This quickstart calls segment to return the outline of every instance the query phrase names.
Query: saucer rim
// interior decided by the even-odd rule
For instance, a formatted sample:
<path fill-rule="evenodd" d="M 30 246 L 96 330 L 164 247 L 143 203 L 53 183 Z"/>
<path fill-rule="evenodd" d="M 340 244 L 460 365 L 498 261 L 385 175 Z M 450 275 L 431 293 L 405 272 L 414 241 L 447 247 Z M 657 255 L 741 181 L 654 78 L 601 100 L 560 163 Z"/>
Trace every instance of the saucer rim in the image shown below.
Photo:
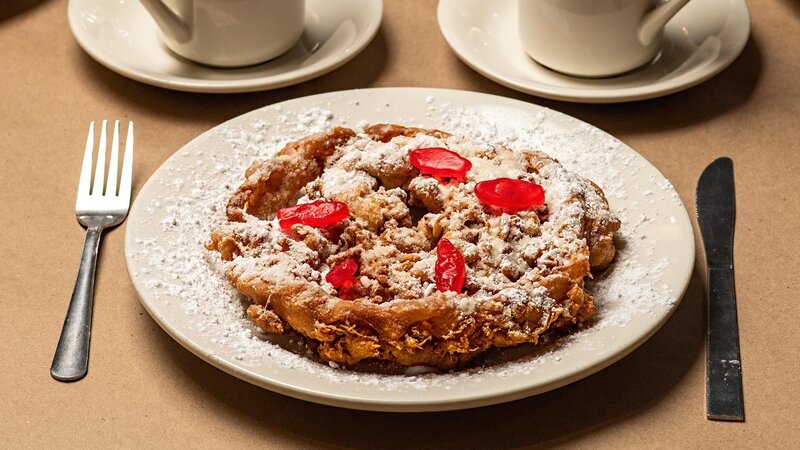
<path fill-rule="evenodd" d="M 741 54 L 750 38 L 752 27 L 752 19 L 745 0 L 708 0 L 738 5 L 742 11 L 734 12 L 743 22 L 741 30 L 737 33 L 737 39 L 723 58 L 717 57 L 707 64 L 707 69 L 692 71 L 669 80 L 637 86 L 621 87 L 588 85 L 580 87 L 564 86 L 541 83 L 535 81 L 525 82 L 497 70 L 482 60 L 472 57 L 468 48 L 461 46 L 456 39 L 456 31 L 455 21 L 448 16 L 448 11 L 452 9 L 451 4 L 458 3 L 463 9 L 465 2 L 457 0 L 440 0 L 437 6 L 437 20 L 441 34 L 453 52 L 463 63 L 483 76 L 497 83 L 520 92 L 554 100 L 582 103 L 619 103 L 645 100 L 664 96 L 688 89 L 702 83 L 719 74 L 734 62 Z M 559 74 L 575 82 L 581 82 L 582 78 Z M 484 3 L 494 10 L 498 9 L 497 2 Z M 542 65 L 543 70 L 549 70 Z"/>
<path fill-rule="evenodd" d="M 94 60 L 110 70 L 127 78 L 154 86 L 178 91 L 216 94 L 253 92 L 271 90 L 298 84 L 332 72 L 350 61 L 362 52 L 375 38 L 383 22 L 384 0 L 361 0 L 367 3 L 374 3 L 375 11 L 367 27 L 362 32 L 357 34 L 355 41 L 331 58 L 322 59 L 328 63 L 318 66 L 313 65 L 266 76 L 255 75 L 250 78 L 230 80 L 212 80 L 201 78 L 182 77 L 165 74 L 161 77 L 152 75 L 108 53 L 100 51 L 90 37 L 91 32 L 79 29 L 84 21 L 80 16 L 81 8 L 77 5 L 82 2 L 89 4 L 98 0 L 68 0 L 68 22 L 73 36 L 83 50 Z M 181 64 L 194 64 L 169 53 L 162 45 L 162 50 Z M 209 66 L 202 66 L 207 69 L 223 72 L 229 69 L 219 69 Z M 307 8 L 313 7 L 313 2 L 307 2 Z"/>

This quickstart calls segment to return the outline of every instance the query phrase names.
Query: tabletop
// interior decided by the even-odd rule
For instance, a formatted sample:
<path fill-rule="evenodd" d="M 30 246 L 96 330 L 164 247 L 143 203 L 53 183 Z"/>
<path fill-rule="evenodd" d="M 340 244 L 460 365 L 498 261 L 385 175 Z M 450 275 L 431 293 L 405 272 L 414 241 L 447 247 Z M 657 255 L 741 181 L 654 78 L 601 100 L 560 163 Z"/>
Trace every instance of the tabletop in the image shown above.
<path fill-rule="evenodd" d="M 2 153 L 0 242 L 7 253 L 0 272 L 2 291 L 0 339 L 0 447 L 185 447 L 189 446 L 295 448 L 318 447 L 393 448 L 397 447 L 444 448 L 535 447 L 541 446 L 753 448 L 767 443 L 787 448 L 800 445 L 800 395 L 799 334 L 795 331 L 800 303 L 793 300 L 792 268 L 799 263 L 800 214 L 793 194 L 800 162 L 800 3 L 793 0 L 767 0 L 751 5 L 752 33 L 743 53 L 722 73 L 696 87 L 661 98 L 621 104 L 593 105 L 554 101 L 512 91 L 483 77 L 458 60 L 439 32 L 434 0 L 386 0 L 381 31 L 363 52 L 336 71 L 298 85 L 270 91 L 222 95 L 176 92 L 136 82 L 111 72 L 83 52 L 70 33 L 64 0 L 16 0 L 0 5 L 1 78 L 0 127 L 4 139 Z M 468 410 L 434 413 L 375 413 L 322 406 L 273 393 L 230 376 L 195 357 L 161 330 L 140 305 L 127 274 L 123 254 L 124 224 L 105 235 L 98 267 L 89 376 L 75 383 L 53 381 L 48 371 L 74 281 L 84 232 L 74 219 L 75 192 L 87 122 L 109 118 L 135 121 L 138 129 L 133 195 L 172 153 L 207 129 L 258 107 L 308 95 L 352 88 L 399 86 L 454 88 L 515 98 L 566 113 L 611 133 L 643 155 L 673 183 L 693 218 L 696 181 L 705 165 L 721 155 L 734 160 L 737 192 L 736 275 L 746 418 L 745 423 L 710 422 L 705 415 L 705 268 L 700 244 L 694 273 L 684 298 L 674 315 L 652 338 L 624 359 L 589 377 L 556 390 L 514 402 Z"/>

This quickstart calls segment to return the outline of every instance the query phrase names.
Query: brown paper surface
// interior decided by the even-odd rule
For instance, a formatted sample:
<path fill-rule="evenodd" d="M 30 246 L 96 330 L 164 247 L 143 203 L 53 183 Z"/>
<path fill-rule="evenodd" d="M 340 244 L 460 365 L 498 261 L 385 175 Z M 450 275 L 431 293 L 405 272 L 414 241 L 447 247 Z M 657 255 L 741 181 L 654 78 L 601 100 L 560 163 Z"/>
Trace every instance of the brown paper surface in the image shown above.
<path fill-rule="evenodd" d="M 9 1 L 0 6 L 0 132 L 2 136 L 0 187 L 2 261 L 0 303 L 0 447 L 252 447 L 473 448 L 538 446 L 756 448 L 768 443 L 782 448 L 800 446 L 800 380 L 798 363 L 800 302 L 792 295 L 798 263 L 800 213 L 796 196 L 800 158 L 800 6 L 793 0 L 765 0 L 752 9 L 753 33 L 742 55 L 722 74 L 692 89 L 659 99 L 612 105 L 588 105 L 552 101 L 515 92 L 482 77 L 458 60 L 439 33 L 433 0 L 385 0 L 384 22 L 377 37 L 364 52 L 335 72 L 299 85 L 267 92 L 229 95 L 196 94 L 170 91 L 135 82 L 107 70 L 81 50 L 68 28 L 65 1 Z M 601 372 L 560 389 L 512 403 L 464 411 L 422 414 L 397 414 L 351 411 L 304 402 L 263 390 L 228 375 L 198 359 L 163 332 L 142 308 L 130 283 L 123 260 L 124 225 L 106 234 L 102 246 L 97 277 L 90 373 L 84 380 L 66 385 L 52 380 L 48 371 L 75 278 L 84 232 L 74 219 L 75 194 L 87 124 L 90 120 L 129 119 L 137 121 L 136 191 L 168 156 L 200 133 L 228 119 L 261 106 L 306 95 L 355 87 L 419 86 L 464 89 L 517 98 L 561 111 L 604 129 L 639 151 L 671 180 L 694 217 L 694 186 L 705 164 L 724 154 L 734 159 L 737 191 L 736 276 L 746 414 L 746 423 L 711 422 L 705 419 L 705 276 L 700 244 L 696 269 L 683 302 L 666 325 L 634 353 Z"/>

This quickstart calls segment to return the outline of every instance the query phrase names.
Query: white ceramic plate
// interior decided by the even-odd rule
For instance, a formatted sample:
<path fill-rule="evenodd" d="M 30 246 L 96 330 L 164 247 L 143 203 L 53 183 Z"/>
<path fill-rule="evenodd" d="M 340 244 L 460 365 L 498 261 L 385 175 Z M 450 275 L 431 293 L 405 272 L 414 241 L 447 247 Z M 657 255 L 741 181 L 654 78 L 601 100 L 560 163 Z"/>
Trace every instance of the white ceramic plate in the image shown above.
<path fill-rule="evenodd" d="M 207 362 L 239 378 L 274 391 L 313 402 L 358 409 L 392 411 L 428 411 L 467 408 L 503 402 L 547 391 L 590 375 L 625 356 L 658 330 L 676 307 L 688 283 L 694 263 L 694 239 L 687 212 L 669 182 L 640 155 L 610 135 L 566 115 L 528 103 L 484 94 L 452 90 L 409 88 L 388 88 L 337 92 L 301 98 L 258 109 L 211 129 L 180 149 L 157 170 L 140 191 L 127 219 L 125 243 L 126 260 L 133 284 L 145 308 L 172 337 Z M 338 124 L 354 127 L 381 122 L 436 127 L 482 142 L 505 143 L 516 149 L 539 148 L 559 158 L 566 165 L 601 185 L 624 225 L 619 234 L 620 252 L 614 267 L 591 285 L 599 306 L 596 323 L 535 354 L 527 349 L 499 352 L 492 365 L 446 374 L 388 375 L 355 373 L 321 364 L 262 340 L 243 316 L 245 308 L 216 267 L 220 256 L 203 248 L 211 229 L 223 219 L 224 205 L 233 190 L 242 182 L 244 170 L 253 160 L 268 157 L 288 141 Z"/>
<path fill-rule="evenodd" d="M 716 75 L 733 62 L 743 49 L 750 34 L 750 16 L 744 0 L 692 0 L 665 26 L 663 50 L 651 64 L 624 75 L 601 79 L 578 78 L 557 73 L 538 64 L 526 54 L 518 38 L 517 0 L 439 0 L 438 17 L 440 29 L 447 42 L 462 61 L 483 75 L 503 85 L 519 91 L 552 99 L 588 103 L 609 103 L 639 100 L 666 95 L 694 86 Z"/>
<path fill-rule="evenodd" d="M 159 41 L 157 25 L 137 0 L 69 0 L 68 16 L 71 29 L 80 46 L 93 58 L 108 68 L 124 76 L 149 84 L 175 90 L 216 93 L 246 92 L 273 89 L 299 83 L 330 72 L 353 58 L 365 48 L 377 33 L 382 19 L 382 0 L 308 0 L 306 10 L 306 27 L 300 41 L 287 53 L 271 61 L 259 65 L 234 69 L 222 69 L 201 65 L 176 56 Z"/>

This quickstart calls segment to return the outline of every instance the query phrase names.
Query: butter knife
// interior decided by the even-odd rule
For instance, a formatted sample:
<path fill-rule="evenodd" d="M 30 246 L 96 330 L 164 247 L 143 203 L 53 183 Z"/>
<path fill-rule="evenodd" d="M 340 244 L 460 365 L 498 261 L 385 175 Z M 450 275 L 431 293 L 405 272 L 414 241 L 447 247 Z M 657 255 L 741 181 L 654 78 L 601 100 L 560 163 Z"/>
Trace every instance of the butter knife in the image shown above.
<path fill-rule="evenodd" d="M 723 157 L 712 162 L 702 173 L 698 183 L 696 199 L 698 221 L 705 248 L 707 262 L 708 296 L 707 377 L 706 389 L 707 403 L 707 418 L 711 420 L 744 421 L 743 393 L 733 263 L 733 242 L 735 218 L 735 198 L 733 164 L 730 158 Z"/>

